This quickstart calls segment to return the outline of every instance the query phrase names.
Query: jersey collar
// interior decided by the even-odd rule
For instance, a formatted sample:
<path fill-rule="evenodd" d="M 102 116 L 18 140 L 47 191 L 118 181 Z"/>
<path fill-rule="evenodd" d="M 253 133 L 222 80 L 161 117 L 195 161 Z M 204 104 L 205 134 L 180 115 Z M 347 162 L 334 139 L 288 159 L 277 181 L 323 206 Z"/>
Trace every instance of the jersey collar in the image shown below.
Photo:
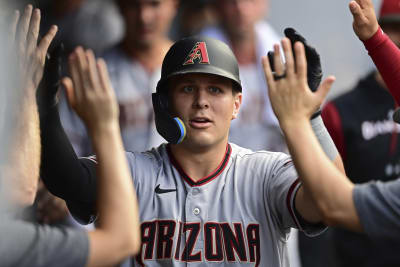
<path fill-rule="evenodd" d="M 177 170 L 180 174 L 186 183 L 187 182 L 190 186 L 194 187 L 201 186 L 210 182 L 220 175 L 227 165 L 228 162 L 232 151 L 232 149 L 229 143 L 228 143 L 226 147 L 226 150 L 225 155 L 223 159 L 217 168 L 209 175 L 203 178 L 196 182 L 188 175 L 185 172 L 181 166 L 175 158 L 172 153 L 169 145 L 168 144 L 167 149 L 168 155 L 172 164 Z"/>

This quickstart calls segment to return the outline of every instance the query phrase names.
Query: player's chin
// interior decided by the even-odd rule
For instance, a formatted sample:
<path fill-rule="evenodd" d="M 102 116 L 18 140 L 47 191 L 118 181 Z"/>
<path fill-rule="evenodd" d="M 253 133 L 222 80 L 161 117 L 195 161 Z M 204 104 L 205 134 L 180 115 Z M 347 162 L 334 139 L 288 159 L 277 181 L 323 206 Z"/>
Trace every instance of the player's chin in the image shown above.
<path fill-rule="evenodd" d="M 195 131 L 188 133 L 187 138 L 188 144 L 189 142 L 191 146 L 196 147 L 201 147 L 205 148 L 206 147 L 210 147 L 214 145 L 215 141 L 215 137 L 212 135 L 204 131 L 203 132 L 199 131 Z"/>

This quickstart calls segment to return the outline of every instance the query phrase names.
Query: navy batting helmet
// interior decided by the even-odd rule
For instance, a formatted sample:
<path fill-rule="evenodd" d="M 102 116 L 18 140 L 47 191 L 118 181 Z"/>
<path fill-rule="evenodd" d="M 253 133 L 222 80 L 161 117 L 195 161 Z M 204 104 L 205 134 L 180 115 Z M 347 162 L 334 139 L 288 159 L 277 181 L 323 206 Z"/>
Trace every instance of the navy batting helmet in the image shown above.
<path fill-rule="evenodd" d="M 177 117 L 173 118 L 170 114 L 168 107 L 168 80 L 174 76 L 192 73 L 199 73 L 216 75 L 230 79 L 233 83 L 233 88 L 240 92 L 242 91 L 237 60 L 229 47 L 224 43 L 218 40 L 206 37 L 197 36 L 182 39 L 176 42 L 168 51 L 163 61 L 162 67 L 161 78 L 157 84 L 156 93 L 152 94 L 153 107 L 155 114 L 155 120 L 157 131 L 169 142 L 175 144 L 182 142 L 186 134 L 185 124 Z"/>

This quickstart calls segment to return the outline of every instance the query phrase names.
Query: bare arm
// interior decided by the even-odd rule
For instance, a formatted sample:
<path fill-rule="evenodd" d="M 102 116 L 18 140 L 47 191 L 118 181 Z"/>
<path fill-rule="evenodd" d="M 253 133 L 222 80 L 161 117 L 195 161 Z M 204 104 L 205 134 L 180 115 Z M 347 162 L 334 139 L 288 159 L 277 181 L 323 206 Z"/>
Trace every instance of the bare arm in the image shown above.
<path fill-rule="evenodd" d="M 95 59 L 93 52 L 89 50 L 85 52 L 82 48 L 78 47 L 70 57 L 69 65 L 72 78 L 64 78 L 63 83 L 66 89 L 69 103 L 86 124 L 98 159 L 98 198 L 97 203 L 99 214 L 99 219 L 96 230 L 89 233 L 90 245 L 90 252 L 88 266 L 106 266 L 115 264 L 127 257 L 137 253 L 140 245 L 140 238 L 138 212 L 138 207 L 131 176 L 123 148 L 118 119 L 119 112 L 113 89 L 109 80 L 108 73 L 104 61 Z"/>
<path fill-rule="evenodd" d="M 11 193 L 12 202 L 25 206 L 32 204 L 35 197 L 38 183 L 40 160 L 40 137 L 38 112 L 35 93 L 43 74 L 43 69 L 47 50 L 58 29 L 54 25 L 45 36 L 38 42 L 40 19 L 40 11 L 29 5 L 25 9 L 24 13 L 20 19 L 18 11 L 15 12 L 10 29 L 10 48 L 8 52 L 12 55 L 17 67 L 18 79 L 12 82 L 13 90 L 21 90 L 19 96 L 18 105 L 20 108 L 16 109 L 15 126 L 9 157 L 10 162 L 3 170 L 9 174 L 5 176 L 10 184 L 8 188 L 13 188 L 7 193 Z M 7 79 L 12 79 L 13 75 L 11 73 Z M 12 71 L 12 65 L 9 70 Z"/>
<path fill-rule="evenodd" d="M 300 200 L 296 200 L 296 207 L 301 215 L 306 219 L 312 221 L 322 220 L 326 225 L 339 225 L 356 230 L 362 229 L 352 199 L 352 184 L 340 170 L 344 170 L 340 159 L 335 159 L 335 164 L 328 159 L 317 140 L 311 128 L 309 119 L 314 110 L 320 106 L 335 78 L 329 76 L 315 93 L 311 92 L 307 85 L 306 64 L 304 48 L 300 42 L 295 43 L 296 63 L 294 63 L 289 40 L 283 39 L 282 44 L 285 53 L 287 77 L 278 81 L 274 80 L 267 58 L 263 58 L 264 69 L 269 87 L 269 94 L 274 111 L 278 118 L 295 165 L 303 184 L 303 188 L 298 192 Z M 274 63 L 278 73 L 283 73 L 283 65 L 278 55 Z M 277 44 L 274 49 L 279 56 L 279 48 Z M 310 210 L 314 206 L 316 211 Z"/>

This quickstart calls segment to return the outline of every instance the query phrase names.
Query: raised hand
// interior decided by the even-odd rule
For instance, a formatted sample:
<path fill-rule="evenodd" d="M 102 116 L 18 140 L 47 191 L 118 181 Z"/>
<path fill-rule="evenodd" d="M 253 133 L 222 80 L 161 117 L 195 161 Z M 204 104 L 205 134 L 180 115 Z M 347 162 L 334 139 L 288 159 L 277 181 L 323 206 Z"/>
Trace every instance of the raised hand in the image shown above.
<path fill-rule="evenodd" d="M 379 27 L 378 21 L 377 21 L 375 12 L 372 0 L 356 0 L 349 3 L 349 8 L 353 16 L 353 30 L 360 40 L 364 41 L 370 38 L 375 34 Z"/>
<path fill-rule="evenodd" d="M 118 126 L 119 110 L 114 91 L 111 85 L 106 65 L 103 59 L 96 60 L 92 51 L 88 50 L 84 51 L 80 46 L 69 56 L 69 66 L 71 78 L 67 77 L 61 81 L 66 90 L 68 101 L 70 105 L 85 123 L 89 130 L 89 132 L 102 130 L 110 126 Z"/>
<path fill-rule="evenodd" d="M 326 96 L 335 78 L 331 76 L 324 80 L 316 92 L 312 92 L 309 87 L 307 81 L 307 64 L 304 46 L 301 42 L 296 42 L 294 45 L 295 61 L 293 55 L 291 43 L 287 37 L 282 40 L 282 47 L 284 52 L 286 69 L 281 59 L 279 45 L 274 45 L 274 52 L 273 57 L 276 75 L 282 75 L 286 70 L 286 77 L 275 80 L 267 57 L 263 57 L 263 65 L 265 74 L 269 89 L 269 95 L 273 109 L 280 122 L 281 127 L 288 123 L 294 122 L 305 119 L 309 120 L 312 114 L 319 108 Z"/>
<path fill-rule="evenodd" d="M 10 52 L 11 54 L 14 47 L 14 54 L 17 60 L 17 65 L 22 88 L 26 89 L 30 92 L 34 92 L 38 86 L 43 76 L 43 72 L 44 68 L 47 51 L 53 39 L 57 32 L 57 27 L 53 25 L 43 38 L 42 38 L 38 44 L 41 15 L 39 9 L 33 9 L 32 5 L 27 5 L 21 18 L 18 11 L 15 12 L 14 17 L 9 30 L 10 35 L 9 39 L 10 41 Z"/>

